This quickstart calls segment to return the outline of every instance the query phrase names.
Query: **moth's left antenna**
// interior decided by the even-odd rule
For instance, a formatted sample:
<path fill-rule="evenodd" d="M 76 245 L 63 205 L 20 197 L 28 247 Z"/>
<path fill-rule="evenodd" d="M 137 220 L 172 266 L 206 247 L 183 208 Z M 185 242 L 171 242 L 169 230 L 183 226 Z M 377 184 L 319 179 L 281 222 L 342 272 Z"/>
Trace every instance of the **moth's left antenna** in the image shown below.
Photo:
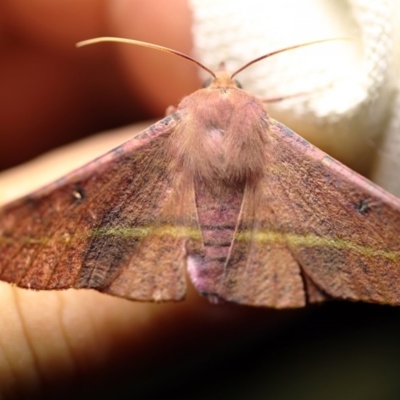
<path fill-rule="evenodd" d="M 148 48 L 156 50 L 161 51 L 181 57 L 194 63 L 206 71 L 212 76 L 216 78 L 215 73 L 210 69 L 205 66 L 195 59 L 187 55 L 176 50 L 171 49 L 166 47 L 132 39 L 112 37 L 99 37 L 82 41 L 81 41 L 76 44 L 77 47 L 82 47 L 88 45 L 104 42 L 113 42 L 130 44 Z"/>

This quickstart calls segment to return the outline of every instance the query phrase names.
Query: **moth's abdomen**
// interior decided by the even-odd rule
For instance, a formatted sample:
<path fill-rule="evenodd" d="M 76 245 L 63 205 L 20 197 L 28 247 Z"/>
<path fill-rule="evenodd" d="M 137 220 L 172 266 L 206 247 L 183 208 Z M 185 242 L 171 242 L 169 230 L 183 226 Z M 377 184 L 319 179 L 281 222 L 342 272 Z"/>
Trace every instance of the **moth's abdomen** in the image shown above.
<path fill-rule="evenodd" d="M 195 184 L 196 202 L 198 217 L 204 246 L 202 256 L 196 255 L 189 260 L 189 272 L 191 279 L 197 290 L 204 294 L 212 296 L 218 294 L 218 285 L 221 279 L 230 250 L 235 231 L 243 197 L 243 189 L 242 185 L 234 187 L 224 187 L 212 188 L 198 180 Z"/>

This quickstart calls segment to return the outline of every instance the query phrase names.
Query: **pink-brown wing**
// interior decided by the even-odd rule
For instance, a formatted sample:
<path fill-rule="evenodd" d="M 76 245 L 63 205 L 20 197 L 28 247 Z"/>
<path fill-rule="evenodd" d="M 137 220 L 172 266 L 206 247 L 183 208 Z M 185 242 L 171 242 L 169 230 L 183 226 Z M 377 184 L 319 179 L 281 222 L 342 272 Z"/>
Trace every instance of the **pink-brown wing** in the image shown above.
<path fill-rule="evenodd" d="M 245 188 L 241 210 L 222 277 L 219 283 L 217 293 L 218 297 L 228 301 L 255 306 L 279 308 L 290 308 L 304 306 L 306 301 L 304 286 L 299 265 L 285 242 L 281 241 L 271 240 L 270 235 L 276 230 L 272 223 L 275 217 L 273 209 L 266 204 L 263 189 L 264 180 L 253 185 L 248 183 Z"/>
<path fill-rule="evenodd" d="M 266 149 L 268 162 L 266 166 L 264 178 L 254 186 L 247 185 L 240 217 L 231 250 L 219 288 L 219 296 L 227 300 L 241 303 L 277 307 L 294 307 L 331 298 L 358 300 L 396 305 L 400 305 L 400 201 L 396 198 L 330 157 L 278 122 L 272 120 Z"/>
<path fill-rule="evenodd" d="M 171 134 L 179 122 L 177 116 L 169 116 L 141 133 L 130 141 L 52 184 L 26 197 L 16 201 L 0 209 L 0 279 L 33 289 L 92 288 L 112 294 L 139 300 L 180 300 L 184 295 L 186 287 L 184 266 L 186 262 L 186 241 L 197 233 L 193 186 L 182 171 L 172 167 L 170 147 Z"/>

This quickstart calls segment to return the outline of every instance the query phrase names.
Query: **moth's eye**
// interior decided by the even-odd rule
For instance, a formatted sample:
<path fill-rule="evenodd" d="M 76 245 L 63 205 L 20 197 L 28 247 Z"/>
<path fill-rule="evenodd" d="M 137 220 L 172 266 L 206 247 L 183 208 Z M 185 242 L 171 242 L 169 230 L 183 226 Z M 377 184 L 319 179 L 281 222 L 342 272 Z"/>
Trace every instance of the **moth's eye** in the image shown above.
<path fill-rule="evenodd" d="M 238 80 L 234 80 L 235 83 L 238 88 L 242 89 L 243 88 L 241 84 Z"/>
<path fill-rule="evenodd" d="M 205 82 L 204 80 L 203 87 L 204 88 L 206 88 L 210 86 L 212 82 L 213 79 L 212 78 L 208 78 Z"/>

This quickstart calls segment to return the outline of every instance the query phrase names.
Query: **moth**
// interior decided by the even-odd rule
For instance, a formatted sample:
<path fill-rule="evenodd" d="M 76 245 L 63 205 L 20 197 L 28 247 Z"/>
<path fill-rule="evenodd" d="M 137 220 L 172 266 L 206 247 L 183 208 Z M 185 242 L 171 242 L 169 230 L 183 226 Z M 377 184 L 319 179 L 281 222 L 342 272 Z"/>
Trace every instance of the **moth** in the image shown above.
<path fill-rule="evenodd" d="M 176 301 L 184 299 L 186 288 L 186 269 L 194 287 L 213 302 L 226 301 L 255 306 L 282 308 L 301 307 L 308 303 L 319 302 L 333 298 L 400 305 L 400 200 L 338 162 L 268 115 L 263 102 L 239 87 L 234 77 L 247 66 L 276 52 L 261 57 L 232 74 L 224 70 L 214 72 L 187 56 L 163 47 L 125 39 L 125 41 L 176 54 L 191 60 L 211 74 L 210 83 L 182 100 L 175 111 L 117 148 L 49 185 L 0 209 L 0 279 L 24 288 L 43 289 L 90 288 L 116 296 L 139 301 Z M 102 38 L 82 43 L 107 40 Z"/>

